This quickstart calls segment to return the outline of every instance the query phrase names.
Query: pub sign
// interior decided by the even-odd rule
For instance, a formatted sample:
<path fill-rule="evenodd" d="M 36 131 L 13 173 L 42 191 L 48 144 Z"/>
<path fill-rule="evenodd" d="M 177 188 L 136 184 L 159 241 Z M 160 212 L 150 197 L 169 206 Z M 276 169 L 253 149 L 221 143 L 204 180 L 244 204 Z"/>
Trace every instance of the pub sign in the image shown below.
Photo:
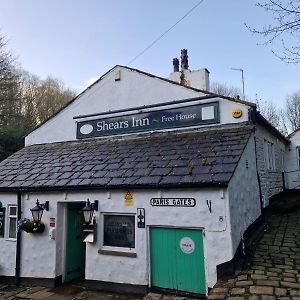
<path fill-rule="evenodd" d="M 162 110 L 158 110 L 140 113 L 123 115 L 121 116 L 105 118 L 97 118 L 89 120 L 79 121 L 77 123 L 77 131 L 76 135 L 77 139 L 115 135 L 132 133 L 175 128 L 197 126 L 202 125 L 219 123 L 219 102 L 210 102 L 212 103 L 199 104 Z"/>

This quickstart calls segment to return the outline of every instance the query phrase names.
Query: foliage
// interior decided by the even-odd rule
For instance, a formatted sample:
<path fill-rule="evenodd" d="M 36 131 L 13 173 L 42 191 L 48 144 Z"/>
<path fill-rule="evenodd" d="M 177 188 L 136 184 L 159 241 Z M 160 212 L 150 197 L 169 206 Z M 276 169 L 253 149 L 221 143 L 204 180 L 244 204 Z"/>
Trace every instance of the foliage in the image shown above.
<path fill-rule="evenodd" d="M 24 138 L 27 132 L 25 131 L 21 128 L 14 126 L 2 126 L 0 130 L 0 161 L 11 155 L 21 149 L 24 145 Z"/>
<path fill-rule="evenodd" d="M 257 106 L 257 108 L 261 115 L 267 120 L 282 133 L 286 136 L 288 132 L 287 128 L 286 123 L 285 111 L 276 107 L 272 101 L 263 101 L 260 99 L 256 98 L 255 102 Z"/>
<path fill-rule="evenodd" d="M 272 51 L 276 56 L 288 63 L 300 63 L 300 44 L 299 46 L 300 38 L 300 0 L 266 0 L 258 3 L 257 6 L 261 8 L 271 15 L 273 21 L 269 24 L 267 24 L 260 29 L 257 29 L 247 26 L 253 33 L 262 36 L 265 40 L 264 44 L 270 44 L 275 45 L 275 41 L 279 40 L 281 44 L 281 47 L 279 51 Z"/>
<path fill-rule="evenodd" d="M 59 80 L 50 76 L 43 80 L 39 79 L 38 77 L 17 68 L 15 61 L 11 53 L 6 50 L 6 43 L 4 37 L 0 35 L 0 160 L 4 159 L 24 146 L 24 137 L 37 126 L 49 118 L 59 110 L 75 96 L 74 92 L 64 87 L 63 83 Z"/>
<path fill-rule="evenodd" d="M 242 95 L 242 93 L 240 89 L 232 86 L 229 86 L 224 83 L 217 82 L 213 82 L 211 85 L 211 89 L 210 87 L 211 92 L 221 95 L 234 98 L 240 95 Z"/>
<path fill-rule="evenodd" d="M 42 222 L 35 222 L 31 220 L 24 218 L 25 219 L 21 219 L 18 223 L 18 231 L 22 230 L 28 233 L 40 233 L 44 232 L 45 228 L 45 224 Z"/>
<path fill-rule="evenodd" d="M 59 80 L 55 78 L 48 76 L 45 80 L 41 80 L 37 77 L 27 72 L 23 72 L 22 77 L 22 113 L 24 120 L 24 125 L 29 131 L 52 116 L 54 114 L 70 101 L 76 95 L 70 90 L 65 88 L 63 83 Z"/>
<path fill-rule="evenodd" d="M 287 97 L 286 102 L 286 117 L 288 121 L 289 125 L 293 131 L 300 128 L 300 91 L 297 91 Z"/>

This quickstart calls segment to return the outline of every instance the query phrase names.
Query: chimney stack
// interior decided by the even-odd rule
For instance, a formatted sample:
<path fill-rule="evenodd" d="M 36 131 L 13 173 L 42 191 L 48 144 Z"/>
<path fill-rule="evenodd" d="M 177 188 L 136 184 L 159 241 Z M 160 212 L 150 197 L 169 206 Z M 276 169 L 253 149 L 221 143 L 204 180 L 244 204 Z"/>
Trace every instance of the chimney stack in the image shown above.
<path fill-rule="evenodd" d="M 181 52 L 181 71 L 188 70 L 189 66 L 188 64 L 188 60 L 187 49 L 182 49 Z"/>
<path fill-rule="evenodd" d="M 174 72 L 179 72 L 179 62 L 178 58 L 173 58 L 173 68 Z"/>
<path fill-rule="evenodd" d="M 173 58 L 173 69 L 174 71 L 170 74 L 169 79 L 182 85 L 187 86 L 206 91 L 209 91 L 209 71 L 205 68 L 200 69 L 196 70 L 189 70 L 188 57 L 187 53 L 187 49 L 182 49 L 181 52 L 181 70 L 179 70 L 179 59 L 177 58 Z"/>

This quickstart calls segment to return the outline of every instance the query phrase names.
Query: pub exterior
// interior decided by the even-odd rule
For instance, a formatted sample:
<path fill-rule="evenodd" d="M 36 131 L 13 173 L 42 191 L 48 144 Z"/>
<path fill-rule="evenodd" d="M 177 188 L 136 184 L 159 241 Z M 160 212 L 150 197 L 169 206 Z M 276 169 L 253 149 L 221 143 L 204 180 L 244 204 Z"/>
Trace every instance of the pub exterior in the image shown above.
<path fill-rule="evenodd" d="M 244 233 L 261 215 L 263 209 L 268 205 L 270 197 L 283 189 L 282 175 L 284 154 L 288 141 L 264 119 L 258 113 L 254 104 L 236 99 L 220 96 L 131 68 L 116 66 L 105 74 L 64 108 L 26 137 L 26 147 L 0 163 L 0 221 L 4 224 L 0 231 L 0 280 L 16 280 L 20 282 L 38 282 L 51 286 L 79 279 L 85 279 L 86 284 L 94 288 L 143 293 L 152 287 L 195 294 L 206 294 L 234 259 L 243 239 Z M 24 218 L 32 219 L 33 208 L 41 208 L 45 229 L 40 232 L 24 232 Z M 83 211 L 93 210 L 90 225 L 83 226 Z M 16 234 L 17 222 L 19 229 Z"/>

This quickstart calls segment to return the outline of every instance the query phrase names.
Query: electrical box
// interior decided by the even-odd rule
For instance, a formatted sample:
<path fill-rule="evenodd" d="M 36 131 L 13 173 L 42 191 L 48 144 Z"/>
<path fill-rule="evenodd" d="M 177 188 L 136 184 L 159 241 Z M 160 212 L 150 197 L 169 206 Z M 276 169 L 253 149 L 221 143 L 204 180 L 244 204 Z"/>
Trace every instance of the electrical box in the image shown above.
<path fill-rule="evenodd" d="M 0 238 L 3 238 L 5 233 L 5 209 L 4 207 L 0 207 Z"/>

